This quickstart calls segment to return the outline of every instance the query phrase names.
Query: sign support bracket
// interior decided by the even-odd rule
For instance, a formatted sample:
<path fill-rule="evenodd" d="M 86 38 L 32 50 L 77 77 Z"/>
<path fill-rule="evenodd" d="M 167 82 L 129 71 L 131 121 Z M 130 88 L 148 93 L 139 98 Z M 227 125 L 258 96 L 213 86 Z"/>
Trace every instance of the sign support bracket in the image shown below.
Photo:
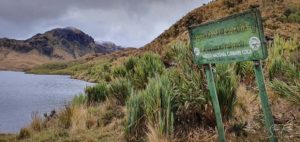
<path fill-rule="evenodd" d="M 225 138 L 224 126 L 223 125 L 221 113 L 219 103 L 216 89 L 214 79 L 212 70 L 211 65 L 212 64 L 205 64 L 204 66 L 207 80 L 210 94 L 211 95 L 212 105 L 213 103 L 214 112 L 216 117 L 217 127 L 219 137 L 219 141 L 221 142 L 225 142 L 226 141 Z"/>
<path fill-rule="evenodd" d="M 268 99 L 268 98 L 265 86 L 263 73 L 261 64 L 259 60 L 255 61 L 254 60 L 255 73 L 257 84 L 258 85 L 259 93 L 261 101 L 262 109 L 263 110 L 265 123 L 266 129 L 268 131 L 270 142 L 277 142 L 277 141 L 274 129 L 274 123 L 272 114 Z"/>

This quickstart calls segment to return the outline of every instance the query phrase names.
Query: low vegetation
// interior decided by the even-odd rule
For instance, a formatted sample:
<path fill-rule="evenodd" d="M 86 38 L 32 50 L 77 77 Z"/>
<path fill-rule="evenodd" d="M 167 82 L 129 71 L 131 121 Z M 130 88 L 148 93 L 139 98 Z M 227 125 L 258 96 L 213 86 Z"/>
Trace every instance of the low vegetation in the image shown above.
<path fill-rule="evenodd" d="M 33 116 L 33 121 L 29 128 L 25 128 L 21 130 L 18 139 L 23 140 L 79 140 L 87 137 L 92 141 L 104 140 L 129 141 L 145 141 L 151 139 L 168 141 L 177 140 L 189 141 L 195 139 L 189 134 L 199 131 L 202 133 L 216 126 L 213 110 L 209 95 L 205 77 L 202 68 L 193 63 L 191 51 L 187 43 L 183 42 L 175 42 L 167 47 L 167 53 L 162 58 L 157 54 L 151 52 L 147 52 L 137 56 L 127 58 L 123 63 L 112 66 L 112 64 L 106 62 L 98 63 L 92 66 L 90 70 L 98 69 L 106 72 L 109 76 L 110 80 L 104 79 L 95 85 L 85 89 L 85 93 L 75 96 L 71 104 L 55 114 L 44 118 L 40 118 L 36 115 Z M 238 97 L 239 82 L 247 84 L 254 85 L 253 64 L 250 62 L 242 62 L 242 63 L 218 65 L 213 67 L 217 91 L 222 114 L 225 125 L 225 129 L 229 129 L 227 136 L 231 133 L 238 134 L 240 138 L 251 132 L 245 130 L 248 122 L 243 119 L 238 119 L 242 113 L 250 113 L 243 100 Z M 269 49 L 270 57 L 266 62 L 264 67 L 269 70 L 268 76 L 272 90 L 281 97 L 296 104 L 300 103 L 299 89 L 299 63 L 295 62 L 293 56 L 288 56 L 298 51 L 298 43 L 294 40 L 285 40 L 276 35 L 274 42 Z M 217 133 L 206 133 L 206 140 L 213 140 Z M 80 133 L 84 133 L 83 137 L 75 137 Z M 280 67 L 278 67 L 277 60 L 281 62 Z M 258 140 L 265 140 L 261 136 Z M 106 134 L 98 134 L 99 131 Z M 281 70 L 283 66 L 286 70 Z M 104 133 L 103 129 L 108 129 Z M 119 133 L 121 136 L 116 137 Z"/>
<path fill-rule="evenodd" d="M 69 74 L 81 79 L 97 82 L 95 86 L 87 87 L 84 94 L 76 95 L 71 104 L 54 114 L 41 119 L 36 117 L 28 128 L 23 128 L 18 136 L 19 141 L 153 141 L 217 141 L 215 117 L 203 69 L 193 63 L 193 56 L 185 37 L 177 37 L 184 29 L 176 23 L 171 30 L 160 36 L 151 45 L 147 45 L 143 52 L 130 56 L 118 59 L 111 57 L 90 61 L 83 60 L 66 63 L 56 63 L 43 65 L 32 70 L 33 73 Z M 230 141 L 267 141 L 267 133 L 264 129 L 262 112 L 260 106 L 253 68 L 253 62 L 245 62 L 213 66 L 215 81 L 227 138 Z M 299 104 L 300 83 L 299 63 L 300 45 L 298 37 L 288 38 L 276 35 L 268 46 L 269 56 L 263 63 L 268 93 L 270 97 L 272 109 L 274 110 L 275 126 L 279 141 L 300 140 L 299 136 L 295 136 L 299 131 L 299 117 L 298 106 L 291 113 L 296 113 L 291 115 L 281 113 L 290 110 L 286 101 Z M 245 6 L 242 1 L 216 1 L 217 5 L 224 2 L 226 6 L 224 11 L 229 12 L 236 7 Z M 202 9 L 203 15 L 200 19 L 192 15 L 192 23 L 199 22 L 211 14 Z M 182 19 L 184 24 L 189 25 L 191 21 Z M 293 13 L 285 13 L 289 18 Z M 215 7 L 208 5 L 206 10 Z M 156 46 L 161 49 L 156 50 Z"/>

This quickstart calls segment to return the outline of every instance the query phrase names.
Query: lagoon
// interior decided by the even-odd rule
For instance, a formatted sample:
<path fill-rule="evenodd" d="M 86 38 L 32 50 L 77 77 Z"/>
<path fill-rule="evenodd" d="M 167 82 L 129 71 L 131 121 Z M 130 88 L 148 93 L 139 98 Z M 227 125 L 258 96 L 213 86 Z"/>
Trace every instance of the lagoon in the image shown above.
<path fill-rule="evenodd" d="M 42 116 L 44 113 L 48 113 L 52 110 L 61 108 L 65 105 L 69 103 L 76 94 L 83 93 L 85 87 L 93 84 L 84 81 L 73 79 L 66 75 L 43 75 L 25 74 L 24 72 L 4 71 L 0 71 L 0 133 L 14 133 L 18 132 L 20 128 L 25 127 L 31 122 L 33 113 L 38 113 Z"/>

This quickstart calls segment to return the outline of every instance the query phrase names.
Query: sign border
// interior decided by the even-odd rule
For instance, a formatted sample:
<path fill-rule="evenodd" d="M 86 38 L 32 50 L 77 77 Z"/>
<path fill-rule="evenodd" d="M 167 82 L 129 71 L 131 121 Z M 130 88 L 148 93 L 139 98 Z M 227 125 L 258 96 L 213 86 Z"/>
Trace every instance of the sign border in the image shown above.
<path fill-rule="evenodd" d="M 253 9 L 247 10 L 241 13 L 235 14 L 225 17 L 215 20 L 206 22 L 201 24 L 193 25 L 188 27 L 189 41 L 190 46 L 190 50 L 193 51 L 192 39 L 191 31 L 196 28 L 203 26 L 204 26 L 215 23 L 219 23 L 227 20 L 236 17 L 242 16 L 250 13 L 254 13 L 256 18 L 255 18 L 258 29 L 259 38 L 261 41 L 261 45 L 263 57 L 255 59 L 256 60 L 265 60 L 268 56 L 268 51 L 266 45 L 264 33 L 262 21 L 261 15 L 260 11 L 256 8 L 251 8 Z M 251 61 L 255 61 L 253 60 L 242 60 L 238 61 L 230 60 L 228 61 L 221 62 L 217 62 L 203 63 L 204 64 L 211 64 L 228 63 L 240 62 Z M 196 64 L 201 65 L 203 64 L 198 63 L 198 62 L 195 56 L 194 51 L 193 53 L 193 60 Z"/>

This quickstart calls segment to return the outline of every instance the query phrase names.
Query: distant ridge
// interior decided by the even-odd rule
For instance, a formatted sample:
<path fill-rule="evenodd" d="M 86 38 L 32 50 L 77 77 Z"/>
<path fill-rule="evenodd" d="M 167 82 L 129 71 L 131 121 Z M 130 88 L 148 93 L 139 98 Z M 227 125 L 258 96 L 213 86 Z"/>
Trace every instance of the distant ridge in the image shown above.
<path fill-rule="evenodd" d="M 19 40 L 4 38 L 0 38 L 0 70 L 20 70 L 30 68 L 37 65 L 53 61 L 67 61 L 76 59 L 93 54 L 97 54 L 99 53 L 104 54 L 123 49 L 121 46 L 118 46 L 111 42 L 103 42 L 99 43 L 95 42 L 93 38 L 87 34 L 83 32 L 77 28 L 73 27 L 68 27 L 64 28 L 56 28 L 46 32 L 42 34 L 37 34 L 28 39 L 24 40 Z"/>

